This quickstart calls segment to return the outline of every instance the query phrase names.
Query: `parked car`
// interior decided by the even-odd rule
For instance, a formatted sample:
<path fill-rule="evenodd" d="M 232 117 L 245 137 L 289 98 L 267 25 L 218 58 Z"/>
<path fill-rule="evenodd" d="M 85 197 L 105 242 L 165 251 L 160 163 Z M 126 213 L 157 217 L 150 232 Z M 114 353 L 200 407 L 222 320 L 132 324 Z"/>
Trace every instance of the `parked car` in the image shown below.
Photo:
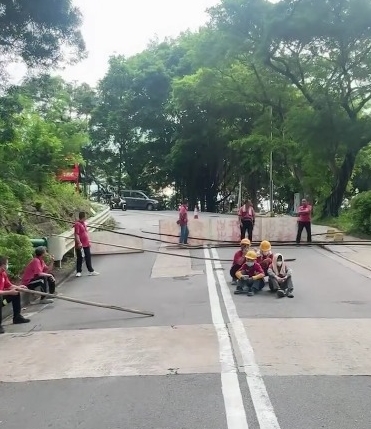
<path fill-rule="evenodd" d="M 112 197 L 109 204 L 111 210 L 118 209 L 125 211 L 127 210 L 127 204 L 125 199 L 121 197 Z"/>
<path fill-rule="evenodd" d="M 126 201 L 127 209 L 147 210 L 151 211 L 152 210 L 157 210 L 159 202 L 156 200 L 150 198 L 145 194 L 141 191 L 137 190 L 126 190 L 122 192 L 122 196 Z"/>

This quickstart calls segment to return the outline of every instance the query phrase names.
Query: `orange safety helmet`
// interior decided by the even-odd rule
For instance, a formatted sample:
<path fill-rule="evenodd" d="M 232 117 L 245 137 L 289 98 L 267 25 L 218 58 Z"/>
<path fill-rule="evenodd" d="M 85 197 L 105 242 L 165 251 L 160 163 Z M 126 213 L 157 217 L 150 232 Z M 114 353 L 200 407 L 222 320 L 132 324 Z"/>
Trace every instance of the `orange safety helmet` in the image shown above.
<path fill-rule="evenodd" d="M 245 258 L 249 260 L 256 260 L 257 258 L 257 253 L 255 251 L 251 250 L 246 253 Z"/>
<path fill-rule="evenodd" d="M 240 245 L 241 246 L 250 246 L 251 244 L 250 240 L 246 238 L 245 238 L 241 240 Z"/>
<path fill-rule="evenodd" d="M 262 252 L 266 252 L 271 250 L 271 245 L 269 241 L 265 240 L 263 241 L 262 241 L 260 245 L 260 249 Z"/>

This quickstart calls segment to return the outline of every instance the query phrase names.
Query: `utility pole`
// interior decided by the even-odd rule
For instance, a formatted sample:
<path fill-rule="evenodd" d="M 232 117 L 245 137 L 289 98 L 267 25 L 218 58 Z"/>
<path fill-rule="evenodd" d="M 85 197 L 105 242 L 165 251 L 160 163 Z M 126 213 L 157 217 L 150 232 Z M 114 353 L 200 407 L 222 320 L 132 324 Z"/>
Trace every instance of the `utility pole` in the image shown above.
<path fill-rule="evenodd" d="M 273 146 L 272 148 L 273 142 L 273 108 L 271 105 L 270 110 L 270 138 L 271 142 L 270 163 L 270 177 L 269 182 L 270 180 L 270 187 L 269 185 L 270 191 L 270 216 L 274 218 L 273 207 L 273 194 L 274 190 L 273 179 Z"/>
<path fill-rule="evenodd" d="M 238 210 L 242 205 L 242 177 L 239 182 L 239 186 L 238 199 Z"/>

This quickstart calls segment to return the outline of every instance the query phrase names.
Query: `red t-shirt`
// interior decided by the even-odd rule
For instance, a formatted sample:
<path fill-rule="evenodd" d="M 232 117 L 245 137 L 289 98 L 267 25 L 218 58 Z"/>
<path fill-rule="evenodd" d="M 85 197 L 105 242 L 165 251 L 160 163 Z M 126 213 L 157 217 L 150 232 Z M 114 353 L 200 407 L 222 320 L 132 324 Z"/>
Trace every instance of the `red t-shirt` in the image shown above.
<path fill-rule="evenodd" d="M 23 273 L 22 278 L 22 284 L 26 285 L 26 286 L 36 277 L 43 273 L 47 272 L 47 267 L 45 263 L 42 259 L 35 257 L 30 262 L 26 267 Z"/>
<path fill-rule="evenodd" d="M 255 262 L 253 266 L 251 267 L 247 266 L 246 262 L 240 269 L 240 271 L 245 271 L 247 276 L 252 277 L 260 274 L 264 274 L 264 270 L 263 269 L 259 263 Z"/>
<path fill-rule="evenodd" d="M 254 221 L 255 217 L 255 212 L 253 207 L 252 206 L 246 207 L 248 206 L 244 205 L 239 209 L 238 214 L 241 218 L 243 220 L 248 221 L 246 220 Z"/>
<path fill-rule="evenodd" d="M 10 289 L 12 284 L 11 283 L 8 277 L 6 272 L 5 271 L 1 271 L 3 272 L 0 272 L 0 291 L 8 290 Z"/>
<path fill-rule="evenodd" d="M 308 204 L 309 205 L 304 206 L 300 206 L 298 211 L 299 215 L 299 221 L 302 222 L 311 222 L 311 218 L 312 206 Z"/>
<path fill-rule="evenodd" d="M 243 250 L 240 250 L 235 253 L 233 261 L 233 265 L 238 265 L 242 266 L 245 262 L 246 260 L 243 252 L 241 251 Z"/>
<path fill-rule="evenodd" d="M 77 221 L 74 226 L 74 229 L 75 235 L 78 235 L 83 248 L 84 247 L 89 247 L 90 245 L 87 228 L 85 222 L 81 221 Z M 77 248 L 77 241 L 75 241 L 75 244 Z"/>
<path fill-rule="evenodd" d="M 179 212 L 179 225 L 182 226 L 187 225 L 188 220 L 187 209 L 185 205 L 181 205 Z"/>

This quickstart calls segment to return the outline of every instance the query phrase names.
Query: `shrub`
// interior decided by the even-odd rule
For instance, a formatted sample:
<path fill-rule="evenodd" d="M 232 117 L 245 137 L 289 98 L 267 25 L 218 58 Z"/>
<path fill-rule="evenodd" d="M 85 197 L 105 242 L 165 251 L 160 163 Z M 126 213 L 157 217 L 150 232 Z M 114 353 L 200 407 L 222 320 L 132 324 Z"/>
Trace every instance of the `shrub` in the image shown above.
<path fill-rule="evenodd" d="M 354 197 L 351 202 L 351 206 L 349 210 L 349 216 L 352 220 L 353 228 L 356 231 L 369 235 L 371 235 L 371 191 L 366 191 L 368 192 L 363 192 Z"/>
<path fill-rule="evenodd" d="M 11 277 L 16 278 L 23 270 L 26 265 L 32 257 L 33 253 L 33 247 L 28 237 L 21 235 L 10 233 L 12 234 L 0 235 L 0 254 L 9 258 L 9 264 L 10 266 L 9 273 Z"/>

